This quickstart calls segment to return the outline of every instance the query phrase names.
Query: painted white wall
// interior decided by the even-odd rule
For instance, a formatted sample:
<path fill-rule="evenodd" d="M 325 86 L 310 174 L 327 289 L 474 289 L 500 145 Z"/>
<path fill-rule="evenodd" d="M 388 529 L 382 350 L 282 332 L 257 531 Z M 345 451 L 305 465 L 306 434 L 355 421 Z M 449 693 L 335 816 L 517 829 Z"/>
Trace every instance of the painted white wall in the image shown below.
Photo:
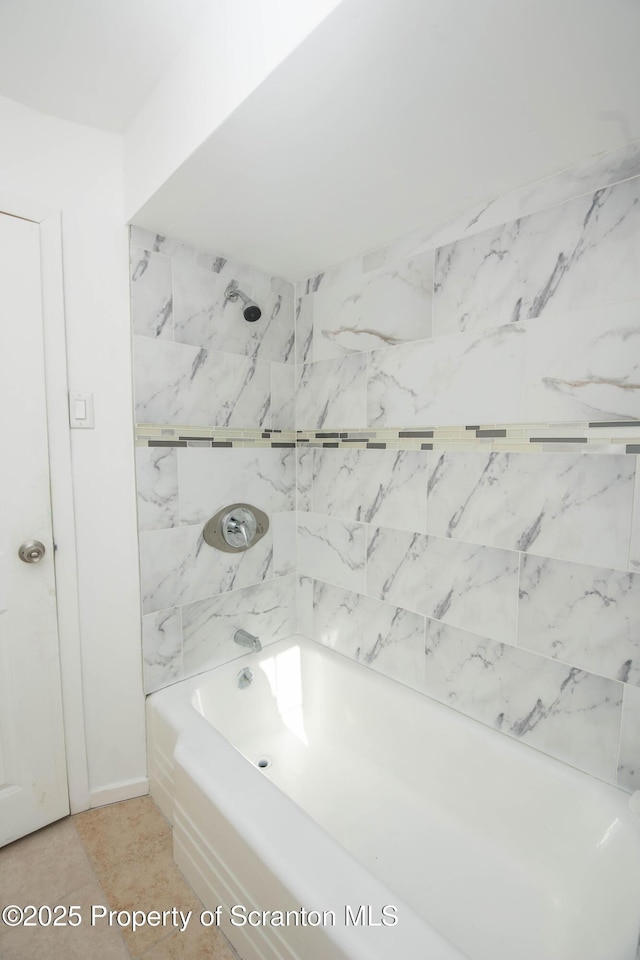
<path fill-rule="evenodd" d="M 341 0 L 228 0 L 217 0 L 210 7 L 198 28 L 180 52 L 130 124 L 125 134 L 125 209 L 129 220 L 180 165 L 338 4 Z"/>
<path fill-rule="evenodd" d="M 128 284 L 128 246 L 123 207 L 122 137 L 36 113 L 0 97 L 0 191 L 61 210 L 69 389 L 94 393 L 96 430 L 71 431 L 72 463 L 75 504 L 84 698 L 91 803 L 121 798 L 145 791 L 144 707 L 141 677 L 140 628 L 133 452 L 131 362 Z"/>

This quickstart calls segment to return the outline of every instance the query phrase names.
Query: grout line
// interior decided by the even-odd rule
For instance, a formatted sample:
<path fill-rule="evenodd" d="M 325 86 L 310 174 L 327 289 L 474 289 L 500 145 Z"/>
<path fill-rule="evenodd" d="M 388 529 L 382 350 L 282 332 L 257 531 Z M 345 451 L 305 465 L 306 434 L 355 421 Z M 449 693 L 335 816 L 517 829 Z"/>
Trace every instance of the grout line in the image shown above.
<path fill-rule="evenodd" d="M 617 746 L 615 758 L 615 765 L 613 773 L 613 778 L 612 782 L 614 786 L 618 786 L 618 773 L 622 751 L 622 738 L 623 730 L 624 708 L 627 684 L 622 682 L 622 698 L 621 702 L 618 729 L 618 733 Z"/>
<path fill-rule="evenodd" d="M 640 535 L 640 456 L 636 456 L 635 470 L 630 517 L 630 529 L 628 559 L 628 569 L 632 572 L 638 572 L 633 569 L 632 562 L 632 551 L 637 545 L 640 549 L 640 544 L 635 544 L 634 539 L 634 533 L 637 527 Z"/>
<path fill-rule="evenodd" d="M 431 261 L 432 271 L 431 304 L 431 312 L 430 337 L 433 338 L 435 334 L 434 328 L 435 326 L 435 304 L 436 292 L 435 288 L 436 282 L 436 270 L 437 248 L 433 248 L 431 251 L 432 263 Z"/>
<path fill-rule="evenodd" d="M 523 552 L 518 550 L 518 566 L 516 582 L 515 623 L 514 646 L 519 649 L 524 649 L 519 643 L 519 628 L 520 606 L 520 591 L 523 557 Z"/>

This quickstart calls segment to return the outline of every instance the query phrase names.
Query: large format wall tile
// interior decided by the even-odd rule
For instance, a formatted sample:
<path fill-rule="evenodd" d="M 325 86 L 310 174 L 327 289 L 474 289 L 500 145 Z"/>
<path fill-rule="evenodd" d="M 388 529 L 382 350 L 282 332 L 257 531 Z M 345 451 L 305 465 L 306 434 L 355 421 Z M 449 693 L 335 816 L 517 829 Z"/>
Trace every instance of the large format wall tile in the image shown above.
<path fill-rule="evenodd" d="M 313 454 L 313 511 L 339 517 L 417 531 L 426 531 L 427 458 L 425 451 L 314 449 Z"/>
<path fill-rule="evenodd" d="M 301 446 L 296 449 L 296 508 L 300 511 L 312 511 L 313 462 L 313 448 L 306 446 Z"/>
<path fill-rule="evenodd" d="M 296 425 L 298 429 L 316 429 L 338 427 L 360 427 L 366 425 L 366 354 L 354 354 L 346 357 L 307 364 L 301 368 L 296 399 Z"/>
<path fill-rule="evenodd" d="M 640 297 L 640 179 L 636 178 L 440 248 L 436 256 L 434 311 L 434 334 L 477 329 L 539 316 L 555 314 L 581 306 Z"/>
<path fill-rule="evenodd" d="M 297 364 L 310 363 L 313 359 L 313 295 L 303 295 L 296 300 L 295 331 L 296 350 L 295 357 Z"/>
<path fill-rule="evenodd" d="M 302 293 L 307 294 L 314 293 L 321 289 L 348 281 L 355 286 L 361 277 L 363 270 L 363 255 L 357 255 L 309 278 L 302 286 Z"/>
<path fill-rule="evenodd" d="M 478 333 L 445 337 L 373 352 L 370 356 L 367 390 L 367 414 L 369 426 L 417 426 L 431 424 L 445 425 L 467 423 L 517 422 L 521 419 L 525 340 L 524 329 L 506 326 Z"/>
<path fill-rule="evenodd" d="M 248 651 L 234 642 L 233 637 L 236 630 L 241 628 L 260 638 L 263 648 L 296 632 L 295 578 L 291 576 L 275 579 L 216 597 L 187 605 L 182 610 L 184 675 L 189 676 L 245 655 Z"/>
<path fill-rule="evenodd" d="M 295 409 L 297 374 L 294 364 L 271 363 L 271 427 L 275 430 L 295 430 Z"/>
<path fill-rule="evenodd" d="M 518 615 L 518 644 L 529 649 L 604 676 L 640 686 L 640 575 L 528 555 L 522 558 L 520 580 L 520 601 Z"/>
<path fill-rule="evenodd" d="M 270 408 L 270 365 L 265 362 L 231 354 L 212 351 L 192 346 L 142 337 L 134 337 L 136 417 L 137 422 L 246 427 L 269 426 Z"/>
<path fill-rule="evenodd" d="M 284 512 L 276 512 L 269 517 L 273 530 L 273 573 L 274 577 L 281 577 L 296 573 L 297 567 L 297 516 L 295 510 Z"/>
<path fill-rule="evenodd" d="M 297 631 L 309 639 L 313 639 L 313 598 L 314 582 L 313 578 L 306 576 L 298 576 L 296 584 L 296 602 L 297 624 Z"/>
<path fill-rule="evenodd" d="M 640 689 L 636 687 L 625 686 L 623 704 L 619 759 L 618 764 L 617 783 L 621 788 L 629 791 L 640 790 Z"/>
<path fill-rule="evenodd" d="M 499 643 L 428 620 L 426 645 L 425 686 L 426 693 L 466 714 L 608 782 L 614 782 L 623 685 L 508 645 Z"/>
<path fill-rule="evenodd" d="M 172 263 L 170 258 L 150 251 L 132 248 L 131 253 L 131 306 L 132 326 L 134 334 L 155 338 L 173 339 Z"/>
<path fill-rule="evenodd" d="M 177 455 L 176 449 L 161 447 L 137 447 L 135 452 L 138 501 L 138 525 L 140 530 L 153 530 L 179 525 L 178 507 L 178 488 Z"/>
<path fill-rule="evenodd" d="M 447 537 L 623 569 L 628 567 L 629 536 L 635 463 L 634 458 L 624 455 L 587 456 L 579 454 L 444 453 L 432 454 L 429 487 L 428 532 Z"/>
<path fill-rule="evenodd" d="M 364 524 L 345 521 L 312 513 L 299 513 L 298 518 L 298 570 L 300 574 L 333 583 L 346 589 L 364 593 L 365 587 L 366 528 Z"/>
<path fill-rule="evenodd" d="M 582 309 L 548 319 L 532 320 L 526 323 L 525 420 L 614 420 L 640 417 L 640 300 Z"/>
<path fill-rule="evenodd" d="M 430 337 L 433 288 L 433 253 L 402 262 L 391 269 L 373 271 L 360 276 L 357 282 L 348 279 L 329 287 L 321 286 L 313 296 L 313 359 L 317 361 L 353 352 L 366 351 Z"/>
<path fill-rule="evenodd" d="M 273 551 L 271 530 L 248 551 L 237 554 L 223 552 L 207 545 L 202 538 L 202 525 L 196 525 L 140 533 L 141 581 L 144 613 L 148 613 L 226 592 L 271 578 Z"/>
<path fill-rule="evenodd" d="M 367 556 L 367 593 L 394 604 L 467 629 L 471 629 L 497 640 L 515 643 L 518 565 L 518 555 L 514 552 L 457 542 L 436 537 L 383 528 L 370 528 Z"/>
<path fill-rule="evenodd" d="M 225 505 L 240 501 L 252 503 L 271 517 L 274 512 L 295 510 L 295 450 L 291 448 L 183 448 L 178 451 L 178 470 L 180 498 L 180 519 L 183 524 L 203 523 Z"/>
<path fill-rule="evenodd" d="M 269 276 L 263 270 L 245 263 L 232 260 L 214 253 L 197 248 L 167 236 L 160 235 L 132 225 L 130 229 L 132 246 L 159 253 L 172 258 L 174 262 L 196 266 L 227 280 L 227 282 L 234 281 L 243 288 L 265 292 L 271 290 L 276 293 L 291 298 L 295 295 L 293 284 L 281 278 Z"/>
<path fill-rule="evenodd" d="M 142 640 L 144 689 L 147 694 L 184 678 L 183 677 L 181 617 L 180 609 L 174 607 L 143 616 Z"/>
<path fill-rule="evenodd" d="M 174 318 L 175 340 L 181 342 L 216 350 L 281 362 L 294 359 L 294 301 L 271 291 L 271 279 L 264 274 L 260 283 L 239 281 L 202 268 L 194 263 L 176 261 L 173 268 L 174 282 Z M 244 320 L 241 301 L 232 302 L 226 299 L 225 292 L 230 284 L 241 288 L 244 293 L 257 302 L 263 313 L 258 321 L 250 323 Z"/>
<path fill-rule="evenodd" d="M 418 690 L 422 690 L 424 669 L 424 617 L 386 603 L 315 580 L 314 587 L 313 639 L 347 656 Z"/>

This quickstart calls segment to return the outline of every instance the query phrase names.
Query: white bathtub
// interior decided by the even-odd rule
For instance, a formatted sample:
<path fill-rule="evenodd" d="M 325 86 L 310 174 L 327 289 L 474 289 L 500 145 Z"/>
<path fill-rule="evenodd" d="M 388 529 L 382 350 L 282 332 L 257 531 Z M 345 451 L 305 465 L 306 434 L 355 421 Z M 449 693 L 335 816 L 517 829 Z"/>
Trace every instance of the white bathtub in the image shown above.
<path fill-rule="evenodd" d="M 152 794 L 174 825 L 175 860 L 209 910 L 220 905 L 221 925 L 244 960 L 461 960 L 635 960 L 640 926 L 640 823 L 630 810 L 627 795 L 458 714 L 305 639 L 295 636 L 148 697 L 149 764 Z M 245 666 L 253 670 L 253 683 L 241 690 L 235 680 Z M 292 911 L 290 915 L 247 915 L 251 910 Z"/>

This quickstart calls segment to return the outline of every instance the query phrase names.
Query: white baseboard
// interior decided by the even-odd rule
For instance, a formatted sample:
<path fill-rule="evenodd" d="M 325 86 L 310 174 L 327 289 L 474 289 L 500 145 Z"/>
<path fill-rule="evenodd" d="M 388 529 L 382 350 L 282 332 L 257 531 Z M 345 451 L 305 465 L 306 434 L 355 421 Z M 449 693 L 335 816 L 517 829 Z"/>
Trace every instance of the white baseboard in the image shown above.
<path fill-rule="evenodd" d="M 141 796 L 146 796 L 149 792 L 149 779 L 143 779 L 116 784 L 101 790 L 91 792 L 89 799 L 91 808 L 135 798 Z"/>

